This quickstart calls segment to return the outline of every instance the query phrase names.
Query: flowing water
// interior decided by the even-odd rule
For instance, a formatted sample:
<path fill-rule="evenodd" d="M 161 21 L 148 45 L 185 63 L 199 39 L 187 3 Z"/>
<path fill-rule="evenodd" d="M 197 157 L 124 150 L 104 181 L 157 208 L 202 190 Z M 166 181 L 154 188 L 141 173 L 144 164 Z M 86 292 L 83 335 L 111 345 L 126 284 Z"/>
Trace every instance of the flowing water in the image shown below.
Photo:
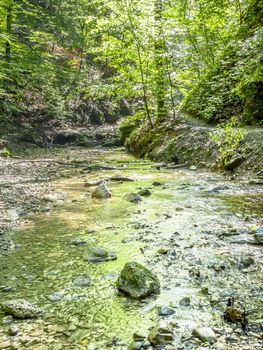
<path fill-rule="evenodd" d="M 76 349 L 95 343 L 104 344 L 116 337 L 123 343 L 130 343 L 134 332 L 146 333 L 158 318 L 158 306 L 173 306 L 177 312 L 171 318 L 177 323 L 179 343 L 182 334 L 188 334 L 196 324 L 221 327 L 223 323 L 222 315 L 227 297 L 234 296 L 246 308 L 254 310 L 251 316 L 251 321 L 262 321 L 263 275 L 262 260 L 263 252 L 262 245 L 241 243 L 245 238 L 254 243 L 251 232 L 262 225 L 263 192 L 262 187 L 232 180 L 219 174 L 202 171 L 178 170 L 157 170 L 150 161 L 138 160 L 120 150 L 106 151 L 94 151 L 93 161 L 113 166 L 115 170 L 102 170 L 87 174 L 59 180 L 53 183 L 54 193 L 63 193 L 64 200 L 58 200 L 52 210 L 44 209 L 42 213 L 31 216 L 24 221 L 21 228 L 11 235 L 17 247 L 8 255 L 0 258 L 0 285 L 10 288 L 9 293 L 0 289 L 1 300 L 21 298 L 36 303 L 47 312 L 44 324 L 53 323 L 72 327 L 60 335 L 64 344 L 63 348 Z M 135 301 L 118 294 L 115 287 L 116 280 L 125 262 L 136 261 L 146 265 L 158 275 L 162 286 L 160 294 L 142 301 Z M 92 181 L 106 179 L 114 175 L 128 176 L 136 181 L 119 183 L 111 181 L 107 182 L 113 197 L 104 201 L 90 198 L 90 189 L 84 187 L 84 180 Z M 118 260 L 97 264 L 87 263 L 83 257 L 89 246 L 95 246 L 116 252 Z M 135 192 L 147 188 L 153 193 L 139 204 L 128 203 L 123 197 L 126 193 Z M 76 287 L 73 282 L 77 276 L 89 276 L 92 284 L 87 288 Z M 86 245 L 73 245 L 76 240 L 86 241 Z M 58 295 L 60 300 L 52 301 L 53 295 Z M 160 182 L 161 186 L 152 186 L 153 182 Z M 160 248 L 167 250 L 167 254 L 161 254 Z M 253 263 L 247 263 L 252 256 Z"/>

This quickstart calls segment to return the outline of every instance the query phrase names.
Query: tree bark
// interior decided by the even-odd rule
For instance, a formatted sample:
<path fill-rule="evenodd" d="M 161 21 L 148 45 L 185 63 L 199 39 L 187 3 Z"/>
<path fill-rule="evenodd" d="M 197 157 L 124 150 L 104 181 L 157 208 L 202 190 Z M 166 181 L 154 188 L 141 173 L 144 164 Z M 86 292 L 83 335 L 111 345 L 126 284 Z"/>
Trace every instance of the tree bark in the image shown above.
<path fill-rule="evenodd" d="M 8 36 L 11 34 L 12 30 L 12 14 L 13 4 L 12 2 L 8 5 L 7 9 L 6 22 L 6 32 Z M 5 58 L 7 62 L 10 62 L 11 60 L 11 46 L 10 41 L 7 40 L 5 46 Z"/>
<path fill-rule="evenodd" d="M 166 105 L 165 100 L 165 90 L 166 86 L 165 71 L 165 64 L 164 60 L 165 46 L 163 28 L 163 0 L 155 0 L 154 6 L 155 16 L 155 41 L 154 45 L 155 55 L 156 84 L 156 93 L 157 115 L 157 121 L 163 121 L 167 115 Z"/>

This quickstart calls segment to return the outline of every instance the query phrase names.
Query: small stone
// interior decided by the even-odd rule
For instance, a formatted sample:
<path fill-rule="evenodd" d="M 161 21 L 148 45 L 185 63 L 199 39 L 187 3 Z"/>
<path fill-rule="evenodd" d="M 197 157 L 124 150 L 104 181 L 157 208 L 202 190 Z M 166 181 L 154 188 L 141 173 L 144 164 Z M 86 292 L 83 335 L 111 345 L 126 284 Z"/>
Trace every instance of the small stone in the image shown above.
<path fill-rule="evenodd" d="M 79 276 L 77 277 L 73 280 L 73 284 L 78 287 L 86 288 L 90 286 L 91 280 L 89 276 Z"/>
<path fill-rule="evenodd" d="M 217 338 L 214 332 L 211 328 L 207 327 L 200 327 L 202 328 L 197 328 L 193 330 L 192 335 L 193 333 L 193 336 L 203 341 L 203 342 L 207 342 L 211 344 L 215 343 L 217 340 Z"/>
<path fill-rule="evenodd" d="M 168 253 L 169 252 L 169 248 L 163 247 L 159 249 L 158 248 L 158 253 L 164 255 Z"/>
<path fill-rule="evenodd" d="M 190 297 L 183 297 L 185 298 L 181 299 L 179 303 L 181 307 L 182 306 L 186 307 L 190 306 L 191 302 L 191 301 Z"/>
<path fill-rule="evenodd" d="M 10 315 L 8 316 L 3 317 L 2 322 L 3 325 L 8 325 L 12 323 L 13 321 L 13 316 Z"/>
<path fill-rule="evenodd" d="M 25 300 L 21 299 L 15 299 L 17 300 L 12 300 L 4 302 L 3 301 L 0 305 L 2 309 L 5 313 L 9 314 L 17 318 L 25 319 L 28 318 L 34 318 L 39 316 L 43 314 L 43 311 L 37 307 Z"/>
<path fill-rule="evenodd" d="M 11 325 L 8 330 L 8 334 L 12 336 L 16 336 L 19 332 L 19 327 L 16 325 Z"/>
<path fill-rule="evenodd" d="M 135 342 L 143 342 L 146 338 L 146 336 L 138 333 L 134 333 L 133 336 L 134 343 Z"/>
<path fill-rule="evenodd" d="M 197 167 L 193 165 L 192 167 L 191 165 L 189 169 L 192 171 L 196 171 L 197 169 Z"/>
<path fill-rule="evenodd" d="M 137 204 L 142 201 L 142 197 L 139 195 L 135 193 L 128 193 L 130 194 L 126 194 L 123 198 L 127 201 L 131 203 Z"/>
<path fill-rule="evenodd" d="M 166 306 L 162 306 L 158 311 L 158 315 L 161 316 L 169 316 L 174 314 L 176 312 L 171 308 Z"/>
<path fill-rule="evenodd" d="M 93 198 L 104 199 L 111 198 L 112 196 L 109 190 L 105 184 L 101 184 L 98 186 L 92 191 L 91 196 Z"/>
<path fill-rule="evenodd" d="M 152 194 L 150 190 L 146 189 L 144 189 L 140 191 L 139 190 L 138 195 L 145 197 L 148 197 L 152 195 L 150 194 Z"/>
<path fill-rule="evenodd" d="M 48 298 L 49 300 L 54 302 L 59 301 L 61 301 L 64 297 L 64 293 L 62 292 L 54 292 L 54 293 L 48 296 Z"/>
<path fill-rule="evenodd" d="M 6 349 L 10 348 L 11 344 L 11 343 L 8 339 L 8 341 L 1 342 L 0 345 L 0 349 Z"/>
<path fill-rule="evenodd" d="M 170 326 L 165 320 L 159 320 L 155 327 L 152 328 L 148 336 L 148 338 L 150 342 L 153 346 L 164 345 L 169 345 L 174 340 L 172 328 Z"/>
<path fill-rule="evenodd" d="M 262 227 L 258 229 L 257 229 L 254 235 L 254 237 L 257 243 L 259 244 L 263 244 L 263 227 Z"/>
<path fill-rule="evenodd" d="M 162 186 L 162 183 L 157 181 L 153 182 L 152 185 L 156 187 L 161 186 Z"/>

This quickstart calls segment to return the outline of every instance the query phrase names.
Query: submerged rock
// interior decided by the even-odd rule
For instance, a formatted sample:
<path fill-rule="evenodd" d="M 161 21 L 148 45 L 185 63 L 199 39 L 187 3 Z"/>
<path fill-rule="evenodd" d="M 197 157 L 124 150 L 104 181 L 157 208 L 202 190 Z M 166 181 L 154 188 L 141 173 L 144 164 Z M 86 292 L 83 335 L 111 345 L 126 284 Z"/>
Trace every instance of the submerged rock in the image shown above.
<path fill-rule="evenodd" d="M 101 248 L 97 247 L 93 247 L 88 250 L 88 251 L 84 256 L 84 260 L 93 263 L 97 263 L 111 261 L 117 260 L 117 256 L 116 253 L 111 251 L 109 252 Z"/>
<path fill-rule="evenodd" d="M 164 345 L 162 346 L 167 345 L 172 343 L 174 339 L 173 335 L 173 331 L 169 324 L 164 320 L 160 320 L 156 325 L 156 326 L 152 328 L 148 336 L 148 338 L 150 342 L 153 346 Z"/>
<path fill-rule="evenodd" d="M 111 194 L 109 190 L 105 184 L 101 184 L 98 186 L 92 191 L 91 196 L 93 198 L 97 198 L 102 199 L 111 198 L 112 195 Z"/>
<path fill-rule="evenodd" d="M 217 338 L 214 332 L 211 328 L 207 327 L 200 327 L 202 328 L 197 328 L 192 331 L 193 336 L 199 339 L 203 342 L 207 342 L 211 344 L 217 342 Z"/>
<path fill-rule="evenodd" d="M 78 287 L 86 288 L 90 286 L 91 280 L 89 276 L 80 276 L 76 277 L 73 281 L 74 285 Z"/>
<path fill-rule="evenodd" d="M 175 310 L 171 308 L 166 306 L 163 306 L 159 308 L 158 313 L 159 316 L 169 316 L 174 314 L 175 312 Z"/>
<path fill-rule="evenodd" d="M 15 300 L 11 300 L 4 302 L 3 301 L 0 305 L 3 311 L 4 312 L 17 318 L 25 319 L 28 318 L 35 318 L 41 316 L 43 313 L 43 311 L 37 307 L 25 300 L 21 299 L 17 299 Z"/>
<path fill-rule="evenodd" d="M 160 284 L 158 278 L 152 272 L 142 265 L 135 262 L 131 262 L 126 264 L 121 272 L 120 276 L 117 281 L 117 288 L 132 298 L 137 299 L 142 299 L 154 293 L 158 292 L 160 288 Z"/>
<path fill-rule="evenodd" d="M 134 180 L 128 177 L 122 176 L 113 176 L 109 178 L 110 181 L 123 182 L 134 182 Z"/>
<path fill-rule="evenodd" d="M 124 197 L 125 200 L 129 202 L 137 204 L 142 201 L 142 199 L 140 195 L 135 193 L 128 193 L 130 194 L 126 194 Z"/>
<path fill-rule="evenodd" d="M 138 195 L 145 197 L 147 197 L 151 196 L 152 193 L 151 192 L 149 189 L 144 189 L 140 191 L 139 190 Z"/>

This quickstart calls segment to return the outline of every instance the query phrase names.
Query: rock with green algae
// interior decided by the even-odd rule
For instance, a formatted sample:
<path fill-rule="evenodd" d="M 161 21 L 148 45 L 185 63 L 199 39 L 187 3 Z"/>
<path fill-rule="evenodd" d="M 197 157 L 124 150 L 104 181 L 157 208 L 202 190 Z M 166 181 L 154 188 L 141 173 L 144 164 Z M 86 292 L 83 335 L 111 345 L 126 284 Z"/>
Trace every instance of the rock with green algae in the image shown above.
<path fill-rule="evenodd" d="M 101 248 L 97 247 L 90 247 L 87 252 L 87 253 L 84 254 L 83 259 L 91 263 L 96 263 L 112 261 L 117 260 L 117 256 L 116 253 L 111 251 L 109 252 Z"/>
<path fill-rule="evenodd" d="M 104 185 L 103 183 L 98 186 L 92 191 L 91 196 L 93 198 L 104 199 L 111 198 L 111 193 L 105 184 Z"/>
<path fill-rule="evenodd" d="M 157 276 L 152 273 L 149 269 L 138 263 L 134 262 L 131 262 L 126 264 L 121 272 L 120 276 L 117 281 L 117 288 L 122 292 L 134 299 L 141 299 L 145 298 L 150 295 L 159 291 L 160 287 L 160 283 Z"/>
<path fill-rule="evenodd" d="M 40 316 L 43 315 L 43 311 L 34 305 L 25 300 L 21 299 L 14 299 L 16 300 L 11 300 L 3 302 L 0 305 L 3 312 L 7 314 L 11 315 L 17 318 L 23 319 L 30 318 L 35 318 Z"/>

